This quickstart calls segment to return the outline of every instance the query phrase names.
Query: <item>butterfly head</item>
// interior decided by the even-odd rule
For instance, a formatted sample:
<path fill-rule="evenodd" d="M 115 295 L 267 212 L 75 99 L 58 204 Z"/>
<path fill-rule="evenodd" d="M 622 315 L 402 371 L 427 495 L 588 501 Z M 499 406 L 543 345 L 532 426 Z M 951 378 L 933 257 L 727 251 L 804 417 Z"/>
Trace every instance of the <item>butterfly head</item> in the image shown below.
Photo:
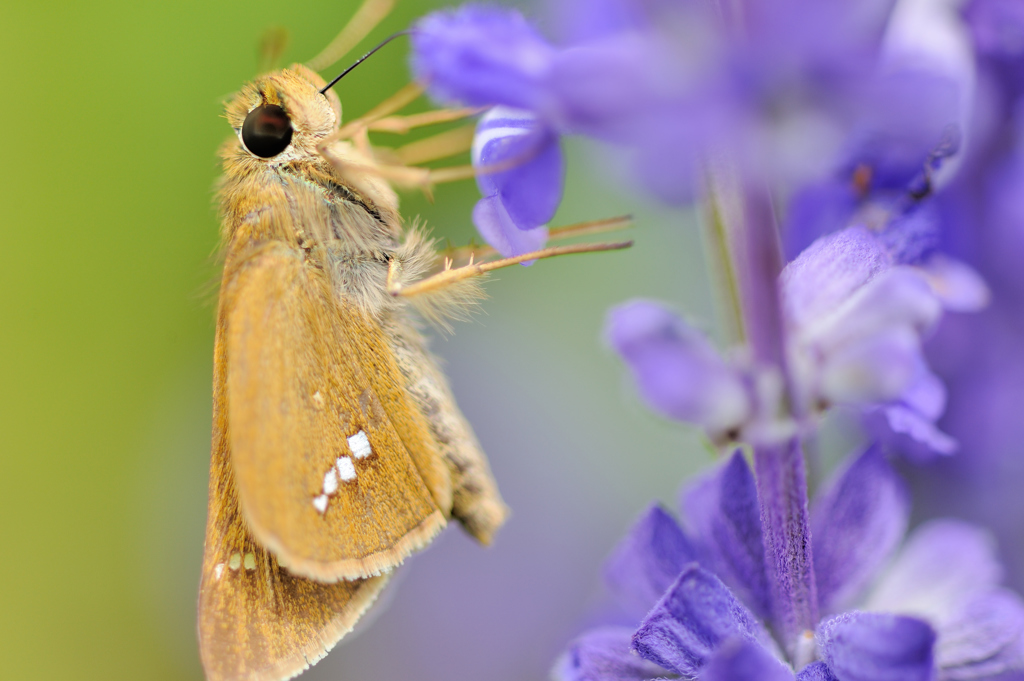
<path fill-rule="evenodd" d="M 310 158 L 317 155 L 317 145 L 338 128 L 341 117 L 341 104 L 336 94 L 331 90 L 321 93 L 326 83 L 316 73 L 301 65 L 294 66 L 267 74 L 246 85 L 226 106 L 226 117 L 235 131 L 242 149 L 255 162 L 276 165 Z"/>

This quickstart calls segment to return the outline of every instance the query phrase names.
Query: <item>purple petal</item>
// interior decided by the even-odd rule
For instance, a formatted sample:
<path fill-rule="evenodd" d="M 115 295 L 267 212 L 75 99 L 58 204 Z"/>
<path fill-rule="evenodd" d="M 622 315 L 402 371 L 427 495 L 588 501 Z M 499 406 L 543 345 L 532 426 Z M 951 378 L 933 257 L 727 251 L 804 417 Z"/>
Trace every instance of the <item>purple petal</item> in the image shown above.
<path fill-rule="evenodd" d="M 742 453 L 737 451 L 724 466 L 690 486 L 683 495 L 682 504 L 685 517 L 705 556 L 705 565 L 716 574 L 760 617 L 767 618 L 770 614 L 770 594 L 765 568 L 765 555 L 756 485 L 753 475 Z"/>
<path fill-rule="evenodd" d="M 908 2 L 897 4 L 888 23 L 882 54 L 884 67 L 883 80 L 897 79 L 890 99 L 903 100 L 905 126 L 896 130 L 896 137 L 904 139 L 941 139 L 952 131 L 955 136 L 965 136 L 969 129 L 969 119 L 976 78 L 975 56 L 958 10 L 959 6 L 945 2 Z M 928 183 L 932 187 L 942 186 L 953 174 L 958 163 L 952 163 L 933 174 Z"/>
<path fill-rule="evenodd" d="M 812 509 L 811 521 L 814 562 L 820 604 L 823 612 L 834 612 L 841 609 L 860 593 L 900 543 L 906 530 L 910 509 L 909 496 L 903 482 L 875 445 L 856 457 L 824 493 L 818 496 Z"/>
<path fill-rule="evenodd" d="M 557 103 L 556 118 L 561 129 L 603 139 L 626 141 L 635 136 L 637 117 L 648 112 L 653 105 L 656 91 L 655 73 L 671 58 L 658 48 L 650 34 L 626 33 L 562 50 L 553 60 L 549 84 Z"/>
<path fill-rule="evenodd" d="M 589 631 L 572 642 L 567 650 L 556 664 L 553 676 L 560 681 L 636 681 L 664 677 L 666 671 L 635 654 L 630 647 L 631 643 L 632 629 L 624 627 L 605 627 Z"/>
<path fill-rule="evenodd" d="M 933 681 L 935 673 L 933 655 L 935 633 L 926 622 L 914 618 L 878 613 L 850 612 L 820 624 L 817 634 L 817 639 L 824 661 L 839 681 Z"/>
<path fill-rule="evenodd" d="M 942 382 L 923 365 L 917 379 L 895 401 L 866 409 L 864 415 L 865 428 L 884 445 L 887 451 L 894 452 L 908 460 L 917 463 L 926 463 L 955 452 L 959 445 L 954 439 L 939 430 L 933 423 L 944 413 L 946 401 L 946 389 Z"/>
<path fill-rule="evenodd" d="M 606 562 L 604 570 L 605 582 L 622 603 L 641 619 L 673 584 L 686 565 L 698 559 L 697 552 L 671 515 L 660 506 L 655 503 L 640 519 L 620 542 Z"/>
<path fill-rule="evenodd" d="M 840 180 L 830 180 L 803 188 L 791 199 L 785 229 L 785 248 L 788 259 L 792 260 L 819 238 L 846 227 L 857 206 L 857 197 L 849 180 L 845 177 Z"/>
<path fill-rule="evenodd" d="M 569 43 L 577 43 L 589 41 L 616 34 L 628 30 L 647 29 L 648 23 L 643 10 L 638 3 L 627 0 L 559 0 L 548 4 L 554 10 L 556 20 Z"/>
<path fill-rule="evenodd" d="M 736 112 L 729 111 L 727 106 L 697 106 L 679 105 L 660 106 L 634 125 L 636 153 L 631 162 L 633 170 L 645 188 L 657 198 L 669 205 L 678 206 L 693 202 L 698 196 L 705 168 L 702 164 L 702 160 L 714 141 L 728 134 L 735 122 L 727 119 Z M 688 125 L 678 125 L 679 120 L 686 120 Z"/>
<path fill-rule="evenodd" d="M 735 371 L 728 366 L 706 338 L 674 314 L 657 303 L 637 299 L 609 310 L 605 326 L 605 337 L 630 368 L 641 395 L 652 408 L 670 418 L 697 424 L 709 430 L 713 436 L 740 427 L 750 411 L 750 400 L 745 386 Z"/>
<path fill-rule="evenodd" d="M 883 443 L 887 451 L 894 452 L 911 462 L 919 464 L 929 463 L 954 453 L 960 448 L 957 441 L 937 428 L 931 419 L 924 416 L 918 411 L 902 402 L 896 402 L 869 409 L 865 416 L 865 428 Z"/>
<path fill-rule="evenodd" d="M 965 522 L 948 519 L 930 521 L 913 532 L 903 549 L 872 591 L 866 609 L 903 613 L 922 617 L 939 627 L 956 618 L 969 602 L 994 588 L 1002 578 L 1002 568 L 995 554 L 993 540 L 987 531 Z"/>
<path fill-rule="evenodd" d="M 909 326 L 899 325 L 879 332 L 837 348 L 828 356 L 819 371 L 820 395 L 830 403 L 873 403 L 892 400 L 900 396 L 913 381 L 921 356 L 921 347 L 917 336 Z"/>
<path fill-rule="evenodd" d="M 642 657 L 678 674 L 696 675 L 726 639 L 735 637 L 771 646 L 770 638 L 752 614 L 740 603 L 717 577 L 696 565 L 690 564 L 645 620 L 633 638 L 633 647 Z"/>
<path fill-rule="evenodd" d="M 981 52 L 998 58 L 1015 61 L 1024 60 L 1024 6 L 1017 0 L 975 0 L 966 3 L 965 16 L 971 29 L 977 49 Z"/>
<path fill-rule="evenodd" d="M 879 241 L 866 229 L 855 226 L 817 240 L 783 271 L 780 283 L 787 316 L 796 327 L 806 326 L 831 312 L 871 279 L 892 265 L 891 257 Z"/>
<path fill-rule="evenodd" d="M 740 638 L 727 640 L 709 659 L 700 676 L 701 681 L 793 681 L 794 676 L 791 670 L 759 644 Z"/>
<path fill-rule="evenodd" d="M 412 69 L 416 79 L 427 87 L 432 96 L 445 103 L 484 106 L 499 104 L 534 110 L 540 109 L 545 95 L 543 83 L 556 51 L 529 24 L 518 11 L 494 7 L 468 5 L 455 10 L 436 12 L 425 17 L 417 23 L 412 34 Z"/>
<path fill-rule="evenodd" d="M 960 312 L 976 312 L 987 306 L 991 298 L 991 292 L 981 275 L 967 264 L 944 256 L 940 254 L 934 254 L 923 266 L 929 284 L 945 309 Z"/>
<path fill-rule="evenodd" d="M 1021 141 L 1024 131 L 1021 119 L 1016 126 L 1017 130 L 1015 135 L 1016 153 L 989 171 L 984 192 L 980 198 L 986 205 L 986 227 L 992 234 L 985 239 L 991 243 L 986 250 L 987 274 L 1015 295 L 1024 288 L 1024 268 L 1020 267 L 1019 253 L 1024 252 L 1024 194 L 1020 191 L 1024 178 L 1024 156 Z M 1024 86 L 1024 54 L 1017 69 Z"/>
<path fill-rule="evenodd" d="M 529 230 L 546 225 L 552 218 L 561 200 L 564 181 L 564 162 L 557 135 L 545 126 L 531 113 L 506 107 L 495 107 L 486 113 L 478 123 L 473 143 L 472 162 L 477 169 L 513 165 L 510 169 L 494 173 L 482 172 L 478 174 L 477 181 L 481 194 L 486 197 L 498 197 L 513 223 L 519 230 Z"/>
<path fill-rule="evenodd" d="M 941 627 L 938 632 L 938 643 L 936 649 L 936 658 L 944 679 L 956 680 L 981 679 L 1012 671 L 1024 671 L 1024 604 L 1016 594 L 1006 589 L 999 589 L 972 600 L 961 612 L 957 618 Z"/>
<path fill-rule="evenodd" d="M 891 220 L 881 232 L 878 237 L 888 250 L 897 264 L 918 264 L 933 254 L 938 245 L 939 237 L 939 217 L 932 204 L 926 204 L 898 215 Z"/>
<path fill-rule="evenodd" d="M 499 197 L 486 197 L 479 200 L 473 209 L 473 221 L 478 231 L 486 242 L 506 258 L 531 252 L 542 248 L 547 240 L 548 233 L 545 226 L 526 231 L 519 229 L 512 220 Z M 532 261 L 523 264 L 528 266 Z"/>
<path fill-rule="evenodd" d="M 817 344 L 827 347 L 839 347 L 894 328 L 906 327 L 920 334 L 929 330 L 938 320 L 942 312 L 941 306 L 924 277 L 914 268 L 902 266 L 891 268 L 877 276 L 854 292 L 845 300 L 835 302 L 840 306 L 831 316 L 824 313 L 806 325 L 809 329 L 804 329 L 802 334 L 813 339 Z"/>
<path fill-rule="evenodd" d="M 826 664 L 819 661 L 811 664 L 805 667 L 797 674 L 797 681 L 838 681 Z"/>

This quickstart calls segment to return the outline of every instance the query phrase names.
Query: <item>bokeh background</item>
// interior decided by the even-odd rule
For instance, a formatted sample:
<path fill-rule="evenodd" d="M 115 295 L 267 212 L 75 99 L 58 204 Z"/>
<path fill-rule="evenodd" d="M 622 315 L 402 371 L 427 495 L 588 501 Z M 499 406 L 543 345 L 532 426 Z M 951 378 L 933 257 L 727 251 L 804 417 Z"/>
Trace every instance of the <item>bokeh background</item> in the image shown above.
<path fill-rule="evenodd" d="M 212 204 L 217 147 L 228 134 L 220 104 L 259 68 L 257 44 L 268 27 L 284 26 L 292 36 L 284 62 L 307 60 L 330 40 L 355 8 L 354 0 L 138 3 L 121 0 L 92 3 L 0 2 L 0 49 L 5 97 L 0 113 L 4 142 L 0 181 L 0 677 L 6 679 L 202 679 L 193 624 L 205 519 L 218 222 Z M 615 358 L 599 341 L 606 307 L 637 295 L 668 299 L 714 333 L 714 308 L 693 215 L 658 212 L 624 186 L 606 156 L 571 145 L 567 198 L 555 224 L 634 212 L 636 246 L 629 252 L 556 260 L 500 273 L 487 287 L 491 297 L 480 315 L 434 345 L 445 361 L 459 401 L 478 432 L 514 515 L 492 549 L 481 549 L 454 527 L 404 567 L 371 626 L 347 640 L 304 678 L 374 680 L 480 678 L 496 681 L 544 677 L 562 645 L 576 632 L 599 597 L 599 562 L 634 517 L 655 497 L 671 503 L 681 479 L 712 461 L 694 433 L 648 414 L 634 397 Z M 404 44 L 381 52 L 344 82 L 339 92 L 348 116 L 360 114 L 408 80 Z M 438 235 L 458 245 L 470 240 L 474 186 L 440 187 L 434 204 L 409 195 L 403 212 L 424 217 Z M 363 48 L 440 3 L 405 0 Z"/>

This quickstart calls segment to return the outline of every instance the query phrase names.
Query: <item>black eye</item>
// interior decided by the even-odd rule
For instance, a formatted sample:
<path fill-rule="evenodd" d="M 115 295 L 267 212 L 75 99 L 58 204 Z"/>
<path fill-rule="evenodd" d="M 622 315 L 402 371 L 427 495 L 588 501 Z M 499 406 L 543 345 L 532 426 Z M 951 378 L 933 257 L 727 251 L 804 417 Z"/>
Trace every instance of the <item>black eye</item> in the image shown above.
<path fill-rule="evenodd" d="M 252 110 L 247 116 L 242 127 L 242 140 L 246 148 L 253 154 L 262 158 L 268 158 L 278 155 L 288 147 L 292 138 L 293 130 L 287 114 L 282 107 L 275 105 L 262 105 Z"/>

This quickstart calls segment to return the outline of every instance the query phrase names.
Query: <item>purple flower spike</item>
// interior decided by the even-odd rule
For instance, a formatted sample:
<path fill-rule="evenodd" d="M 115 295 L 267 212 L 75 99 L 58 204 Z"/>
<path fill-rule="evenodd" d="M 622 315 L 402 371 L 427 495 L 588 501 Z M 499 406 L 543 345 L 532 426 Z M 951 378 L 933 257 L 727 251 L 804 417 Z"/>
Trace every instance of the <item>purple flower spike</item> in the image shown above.
<path fill-rule="evenodd" d="M 645 616 L 677 578 L 686 565 L 698 559 L 697 552 L 670 514 L 655 503 L 640 519 L 618 545 L 605 564 L 605 582 L 623 604 L 627 606 L 639 619 Z"/>
<path fill-rule="evenodd" d="M 633 629 L 624 627 L 603 627 L 589 631 L 572 642 L 566 652 L 556 664 L 553 676 L 561 681 L 637 681 L 662 677 L 664 670 L 632 652 L 630 645 Z"/>
<path fill-rule="evenodd" d="M 633 647 L 642 657 L 678 674 L 691 676 L 697 674 L 726 639 L 737 637 L 754 643 L 771 644 L 767 634 L 752 614 L 732 594 L 718 578 L 692 563 L 679 577 L 676 582 L 645 620 L 633 638 Z"/>
<path fill-rule="evenodd" d="M 839 681 L 933 681 L 935 674 L 933 655 L 935 632 L 926 622 L 914 618 L 878 613 L 851 612 L 839 616 L 821 624 L 817 633 L 817 641 L 825 662 Z"/>
<path fill-rule="evenodd" d="M 483 106 L 499 104 L 534 110 L 540 109 L 544 95 L 543 83 L 555 51 L 527 22 L 518 11 L 503 8 L 468 5 L 456 10 L 439 12 L 428 15 L 417 24 L 412 34 L 412 69 L 417 80 L 426 86 L 431 95 L 444 103 Z"/>
<path fill-rule="evenodd" d="M 738 427 L 746 420 L 751 409 L 750 398 L 740 377 L 722 358 L 703 335 L 692 328 L 672 312 L 654 302 L 638 300 L 610 309 L 605 326 L 605 337 L 631 369 L 643 399 L 656 411 L 670 418 L 703 426 L 713 438 Z"/>
<path fill-rule="evenodd" d="M 561 200 L 564 180 L 564 163 L 557 135 L 529 112 L 503 107 L 495 107 L 482 117 L 476 129 L 472 152 L 472 163 L 478 171 L 477 182 L 486 206 L 473 213 L 478 227 L 485 237 L 499 230 L 503 238 L 488 242 L 506 256 L 524 253 L 515 246 L 530 244 L 534 250 L 544 243 L 537 232 L 527 236 L 507 232 L 510 227 L 522 231 L 539 230 L 552 218 Z M 494 168 L 506 168 L 498 172 L 488 172 Z M 506 251 L 498 243 L 510 245 Z"/>
<path fill-rule="evenodd" d="M 837 612 L 857 597 L 903 539 L 909 515 L 909 496 L 901 479 L 884 458 L 877 446 L 870 448 L 856 458 L 842 474 L 815 502 L 811 516 L 814 562 L 820 604 L 824 612 Z"/>
<path fill-rule="evenodd" d="M 754 477 L 741 452 L 737 451 L 724 466 L 687 489 L 681 501 L 685 517 L 705 557 L 704 564 L 724 580 L 759 617 L 766 618 L 771 614 L 771 599 L 765 567 L 765 551 L 761 526 L 760 509 Z"/>
<path fill-rule="evenodd" d="M 789 669 L 762 646 L 740 638 L 728 640 L 711 658 L 700 675 L 701 681 L 793 681 L 794 675 Z"/>

